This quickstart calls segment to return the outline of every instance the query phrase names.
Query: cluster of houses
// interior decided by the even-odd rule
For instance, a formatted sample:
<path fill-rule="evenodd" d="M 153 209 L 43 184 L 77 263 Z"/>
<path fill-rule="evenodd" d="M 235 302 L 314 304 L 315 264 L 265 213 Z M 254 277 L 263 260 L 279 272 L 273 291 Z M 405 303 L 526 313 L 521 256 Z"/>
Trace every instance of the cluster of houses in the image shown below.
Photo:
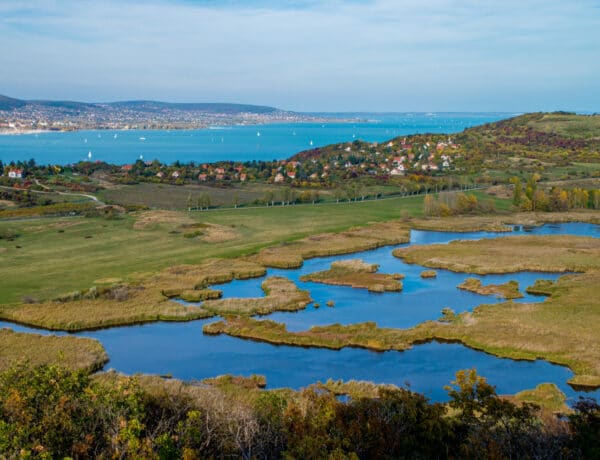
<path fill-rule="evenodd" d="M 7 176 L 11 179 L 22 179 L 23 177 L 23 170 L 21 169 L 12 168 L 8 170 Z"/>
<path fill-rule="evenodd" d="M 286 178 L 292 181 L 297 178 L 297 173 L 296 168 L 302 165 L 302 163 L 298 161 L 289 161 L 283 160 L 278 163 L 280 164 L 274 177 L 273 182 L 278 183 L 285 182 Z M 317 179 L 317 175 L 313 173 L 310 177 L 312 179 Z"/>
<path fill-rule="evenodd" d="M 408 173 L 423 173 L 447 170 L 453 167 L 453 159 L 459 157 L 459 146 L 451 141 L 426 141 L 409 144 L 405 138 L 396 143 L 390 142 L 380 145 L 376 143 L 352 143 L 340 144 L 327 154 L 322 156 L 304 157 L 300 156 L 295 160 L 282 160 L 268 163 L 259 171 L 254 164 L 227 163 L 203 164 L 195 167 L 183 166 L 176 168 L 164 166 L 153 162 L 145 162 L 145 166 L 157 168 L 151 172 L 160 180 L 196 179 L 200 182 L 230 181 L 243 182 L 257 178 L 275 183 L 287 183 L 299 181 L 322 182 L 341 177 L 354 177 L 362 175 L 385 176 L 402 176 Z M 123 165 L 122 172 L 130 172 L 134 165 Z"/>
<path fill-rule="evenodd" d="M 373 175 L 381 175 L 402 176 L 409 172 L 421 172 L 445 170 L 451 168 L 453 155 L 449 152 L 445 153 L 446 149 L 455 150 L 460 147 L 451 141 L 445 142 L 426 142 L 419 146 L 414 146 L 403 139 L 399 145 L 395 147 L 393 142 L 389 142 L 385 146 L 388 150 L 393 150 L 393 156 L 387 155 L 379 151 L 377 142 L 371 144 L 371 152 L 366 152 L 363 148 L 358 151 L 358 156 L 366 158 L 357 165 L 349 161 L 344 162 L 342 167 L 347 170 L 364 170 Z M 351 144 L 344 149 L 347 155 L 353 152 Z M 335 169 L 340 167 L 339 161 L 333 161 L 332 165 Z"/>

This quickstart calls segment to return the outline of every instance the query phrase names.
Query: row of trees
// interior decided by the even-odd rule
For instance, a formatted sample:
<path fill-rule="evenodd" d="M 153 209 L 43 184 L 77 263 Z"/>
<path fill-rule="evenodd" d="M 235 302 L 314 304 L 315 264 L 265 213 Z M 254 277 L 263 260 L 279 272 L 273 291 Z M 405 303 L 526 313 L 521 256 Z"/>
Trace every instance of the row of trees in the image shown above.
<path fill-rule="evenodd" d="M 587 189 L 579 188 L 565 189 L 558 187 L 552 187 L 549 191 L 538 187 L 539 175 L 533 174 L 524 185 L 519 178 L 512 178 L 511 182 L 513 185 L 513 205 L 523 211 L 567 211 L 571 209 L 600 209 L 600 189 Z"/>
<path fill-rule="evenodd" d="M 441 192 L 437 195 L 429 194 L 425 196 L 423 204 L 424 216 L 445 216 L 471 214 L 489 213 L 494 212 L 494 204 L 490 201 L 480 203 L 476 196 L 472 194 L 467 194 L 460 192 L 445 192 Z"/>
<path fill-rule="evenodd" d="M 494 388 L 474 371 L 460 371 L 449 389 L 449 404 L 431 403 L 424 396 L 405 389 L 381 389 L 377 398 L 352 398 L 344 402 L 322 387 L 310 387 L 300 392 L 263 391 L 232 384 L 226 387 L 186 386 L 174 381 L 145 381 L 113 375 L 91 378 L 83 372 L 73 372 L 53 366 L 29 368 L 21 365 L 0 373 L 0 456 L 10 458 L 158 458 L 162 459 L 237 458 L 376 459 L 429 458 L 597 458 L 600 453 L 600 406 L 592 400 L 580 400 L 566 419 L 542 418 L 538 408 L 529 404 L 517 405 L 496 395 Z"/>

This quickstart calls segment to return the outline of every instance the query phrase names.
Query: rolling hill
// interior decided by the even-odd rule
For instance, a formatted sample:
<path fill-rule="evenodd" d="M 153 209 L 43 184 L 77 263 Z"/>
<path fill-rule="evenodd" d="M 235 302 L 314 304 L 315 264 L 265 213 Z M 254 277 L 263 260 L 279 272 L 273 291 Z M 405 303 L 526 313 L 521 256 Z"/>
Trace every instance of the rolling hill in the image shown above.
<path fill-rule="evenodd" d="M 103 103 L 92 103 L 73 101 L 29 100 L 22 100 L 0 95 L 0 110 L 7 111 L 32 107 L 70 112 L 92 112 L 96 111 L 104 113 L 113 110 L 124 110 L 150 114 L 168 111 L 215 114 L 238 114 L 242 113 L 261 114 L 267 114 L 279 111 L 279 108 L 245 104 L 223 103 L 173 103 L 157 101 L 122 101 Z"/>

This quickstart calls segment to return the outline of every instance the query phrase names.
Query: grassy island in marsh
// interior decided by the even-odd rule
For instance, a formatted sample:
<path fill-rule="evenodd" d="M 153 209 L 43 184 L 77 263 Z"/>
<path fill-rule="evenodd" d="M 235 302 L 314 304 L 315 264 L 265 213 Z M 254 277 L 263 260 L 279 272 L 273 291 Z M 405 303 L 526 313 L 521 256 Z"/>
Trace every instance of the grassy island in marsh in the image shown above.
<path fill-rule="evenodd" d="M 458 272 L 481 274 L 501 274 L 522 271 L 561 272 L 581 272 L 600 267 L 600 239 L 592 237 L 554 235 L 550 236 L 512 236 L 470 241 L 453 241 L 447 244 L 419 245 L 395 249 L 392 254 L 406 262 L 433 268 L 440 268 Z"/>
<path fill-rule="evenodd" d="M 396 292 L 402 290 L 402 284 L 399 280 L 405 276 L 398 274 L 388 274 L 376 273 L 379 267 L 377 264 L 368 264 L 359 259 L 352 259 L 333 262 L 329 270 L 309 274 L 301 277 L 301 281 L 309 281 L 333 285 L 349 286 L 355 288 L 362 288 L 374 292 L 382 292 L 389 291 Z"/>
<path fill-rule="evenodd" d="M 416 339 L 405 331 L 391 328 L 378 328 L 375 322 L 369 322 L 350 325 L 343 325 L 337 324 L 326 326 L 314 326 L 307 331 L 295 332 L 288 331 L 285 325 L 269 320 L 257 320 L 250 317 L 226 317 L 224 320 L 204 325 L 203 332 L 211 335 L 226 334 L 237 337 L 267 342 L 275 344 L 336 349 L 347 347 L 353 347 L 364 348 L 376 351 L 396 350 L 401 351 L 408 349 Z"/>
<path fill-rule="evenodd" d="M 516 281 L 509 281 L 505 283 L 497 285 L 495 284 L 483 285 L 480 279 L 474 278 L 467 278 L 464 282 L 457 286 L 460 289 L 475 293 L 482 295 L 495 295 L 499 298 L 508 299 L 515 299 L 524 297 L 519 288 L 519 283 Z"/>
<path fill-rule="evenodd" d="M 214 315 L 263 315 L 278 311 L 297 311 L 305 308 L 312 300 L 308 291 L 299 290 L 293 282 L 283 277 L 270 277 L 265 280 L 261 286 L 266 295 L 260 298 L 231 298 L 207 301 L 203 303 L 202 308 Z"/>
<path fill-rule="evenodd" d="M 23 362 L 31 366 L 43 365 L 58 363 L 70 369 L 79 369 L 90 372 L 100 369 L 108 361 L 108 357 L 102 345 L 96 339 L 82 338 L 67 336 L 48 336 L 36 334 L 15 332 L 9 329 L 0 328 L 0 371 L 7 369 L 19 362 Z"/>

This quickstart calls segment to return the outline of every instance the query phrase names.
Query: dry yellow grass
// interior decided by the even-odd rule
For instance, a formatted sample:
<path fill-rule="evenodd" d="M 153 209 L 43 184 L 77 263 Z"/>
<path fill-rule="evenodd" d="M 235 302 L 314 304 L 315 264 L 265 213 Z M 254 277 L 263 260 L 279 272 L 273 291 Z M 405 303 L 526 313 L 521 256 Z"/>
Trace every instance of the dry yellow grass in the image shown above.
<path fill-rule="evenodd" d="M 83 369 L 91 372 L 99 369 L 108 361 L 108 357 L 103 347 L 96 339 L 80 338 L 69 336 L 44 336 L 37 334 L 15 332 L 9 329 L 0 329 L 0 370 L 6 369 L 18 362 L 26 362 L 32 366 L 46 364 L 60 364 L 72 369 Z"/>
<path fill-rule="evenodd" d="M 404 243 L 409 241 L 409 229 L 404 223 L 398 222 L 375 223 L 367 227 L 353 229 L 339 233 L 327 233 L 310 236 L 294 242 L 264 249 L 254 256 L 250 256 L 249 259 L 265 266 L 280 268 L 295 268 L 300 267 L 305 259 L 317 257 L 344 254 L 372 249 L 383 246 Z"/>
<path fill-rule="evenodd" d="M 209 243 L 221 243 L 234 240 L 240 237 L 239 233 L 232 228 L 220 225 L 211 224 L 207 224 L 203 231 L 204 231 L 204 235 L 199 238 L 204 242 Z"/>
<path fill-rule="evenodd" d="M 326 382 L 317 384 L 316 386 L 327 390 L 336 395 L 348 395 L 354 399 L 367 398 L 378 398 L 381 390 L 396 390 L 400 387 L 390 384 L 376 384 L 372 382 L 351 380 L 348 381 L 328 379 Z"/>
<path fill-rule="evenodd" d="M 500 238 L 472 241 L 456 241 L 443 245 L 411 246 L 394 250 L 393 254 L 406 262 L 434 268 L 442 268 L 454 271 L 480 274 L 495 273 L 509 273 L 521 271 L 563 272 L 572 271 L 581 272 L 600 267 L 600 239 L 590 237 L 568 236 L 512 236 Z"/>
<path fill-rule="evenodd" d="M 373 273 L 377 271 L 379 267 L 377 264 L 370 264 L 365 262 L 361 259 L 349 259 L 345 260 L 335 261 L 331 263 L 331 269 L 335 270 L 359 272 Z"/>
<path fill-rule="evenodd" d="M 505 283 L 497 285 L 495 284 L 483 285 L 480 279 L 474 278 L 467 278 L 463 283 L 457 286 L 458 288 L 482 295 L 495 295 L 499 298 L 510 299 L 523 298 L 523 294 L 519 290 L 519 285 L 517 281 L 509 281 Z"/>
<path fill-rule="evenodd" d="M 267 270 L 264 267 L 256 263 L 241 259 L 208 259 L 202 263 L 194 265 L 181 265 L 170 267 L 144 280 L 144 284 L 158 288 L 167 290 L 177 290 L 202 289 L 211 284 L 220 284 L 228 282 L 234 279 L 245 279 L 264 276 Z"/>
<path fill-rule="evenodd" d="M 205 310 L 194 306 L 187 307 L 171 301 L 162 296 L 157 290 L 146 289 L 138 291 L 125 301 L 101 298 L 95 299 L 82 299 L 63 302 L 56 301 L 0 307 L 0 317 L 6 320 L 52 330 L 76 331 L 163 320 L 168 321 L 181 321 L 202 318 L 210 316 Z"/>
<path fill-rule="evenodd" d="M 556 213 L 542 213 L 538 212 L 526 213 L 518 213 L 502 215 L 476 216 L 465 216 L 422 218 L 410 220 L 410 227 L 419 230 L 463 232 L 483 231 L 498 232 L 508 232 L 512 230 L 512 226 L 516 224 L 530 226 L 539 226 L 545 223 L 587 222 L 600 224 L 600 216 L 597 211 L 579 211 Z"/>
<path fill-rule="evenodd" d="M 532 389 L 523 391 L 516 394 L 510 399 L 514 402 L 521 403 L 528 403 L 535 404 L 544 410 L 556 413 L 566 414 L 572 411 L 566 403 L 566 395 L 555 385 L 551 383 L 543 383 Z"/>
<path fill-rule="evenodd" d="M 202 383 L 217 387 L 224 387 L 233 386 L 248 389 L 266 388 L 267 383 L 266 377 L 262 375 L 256 375 L 254 374 L 248 377 L 242 376 L 237 376 L 226 374 L 215 377 L 202 379 Z"/>
<path fill-rule="evenodd" d="M 136 216 L 136 220 L 133 226 L 134 229 L 143 229 L 149 226 L 157 224 L 179 224 L 177 225 L 193 224 L 195 221 L 186 214 L 176 211 L 154 210 L 152 211 L 142 211 Z"/>
<path fill-rule="evenodd" d="M 12 201 L 8 200 L 0 200 L 0 208 L 5 208 L 14 207 L 15 205 L 16 204 Z"/>
<path fill-rule="evenodd" d="M 527 304 L 508 302 L 500 304 L 479 306 L 471 313 L 462 313 L 449 326 L 431 322 L 418 326 L 414 329 L 432 338 L 463 341 L 466 345 L 500 356 L 516 359 L 534 359 L 539 358 L 570 367 L 576 373 L 570 382 L 575 385 L 588 386 L 600 386 L 600 312 L 600 272 L 594 271 L 587 274 L 562 276 L 555 284 L 551 296 L 541 303 Z"/>
<path fill-rule="evenodd" d="M 228 317 L 224 320 L 204 325 L 203 329 L 204 333 L 212 335 L 224 334 L 276 344 L 300 346 L 308 346 L 335 349 L 350 347 L 366 348 L 377 351 L 397 350 L 402 351 L 411 347 L 413 341 L 417 340 L 414 333 L 397 329 L 385 328 L 378 328 L 375 322 L 370 322 L 348 325 L 315 326 L 306 331 L 296 332 L 289 332 L 284 324 L 279 323 L 269 320 L 258 320 L 248 317 Z"/>
<path fill-rule="evenodd" d="M 508 199 L 512 199 L 513 195 L 513 191 L 511 187 L 507 185 L 497 185 L 495 186 L 489 187 L 486 191 L 487 194 L 500 198 Z"/>
<path fill-rule="evenodd" d="M 211 259 L 199 265 L 176 266 L 131 284 L 117 287 L 121 294 L 115 297 L 98 295 L 105 287 L 93 287 L 86 291 L 72 293 L 64 297 L 62 301 L 57 300 L 30 304 L 24 303 L 12 306 L 0 306 L 0 318 L 10 321 L 49 329 L 74 331 L 156 321 L 186 321 L 212 316 L 206 309 L 194 306 L 184 306 L 168 299 L 182 295 L 190 300 L 196 293 L 199 297 L 210 298 L 215 296 L 203 289 L 209 284 L 226 282 L 237 279 L 261 276 L 265 273 L 264 267 L 242 260 Z"/>
<path fill-rule="evenodd" d="M 268 314 L 277 311 L 297 311 L 305 308 L 312 300 L 308 291 L 299 290 L 293 282 L 285 278 L 279 277 L 270 277 L 264 281 L 261 287 L 267 296 L 260 298 L 233 298 L 214 300 L 208 300 L 202 305 L 203 309 L 215 315 L 243 315 Z"/>
<path fill-rule="evenodd" d="M 359 259 L 346 260 L 333 262 L 329 270 L 309 274 L 301 277 L 302 281 L 311 281 L 325 284 L 349 286 L 355 288 L 362 288 L 367 289 L 373 292 L 398 291 L 402 290 L 403 284 L 398 280 L 401 275 L 375 273 L 379 268 L 377 264 L 368 264 Z"/>

